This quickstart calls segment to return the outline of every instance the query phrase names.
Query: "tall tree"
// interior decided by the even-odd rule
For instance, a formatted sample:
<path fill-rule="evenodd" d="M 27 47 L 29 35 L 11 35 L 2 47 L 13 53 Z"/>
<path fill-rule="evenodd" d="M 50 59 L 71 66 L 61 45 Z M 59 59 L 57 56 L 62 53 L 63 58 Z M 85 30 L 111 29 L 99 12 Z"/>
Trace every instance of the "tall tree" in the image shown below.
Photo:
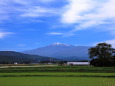
<path fill-rule="evenodd" d="M 96 44 L 98 45 L 89 49 L 89 55 L 92 60 L 91 59 L 91 64 L 95 66 L 110 66 L 111 64 L 112 59 L 113 61 L 112 57 L 113 59 L 115 49 L 113 48 L 112 47 L 110 44 L 104 43 L 98 43 L 100 44 Z"/>
<path fill-rule="evenodd" d="M 113 56 L 114 48 L 111 48 L 113 47 L 109 44 L 105 43 L 101 43 L 97 44 L 97 46 L 90 48 L 89 51 L 90 58 L 96 58 L 94 57 L 99 58 L 109 58 Z"/>

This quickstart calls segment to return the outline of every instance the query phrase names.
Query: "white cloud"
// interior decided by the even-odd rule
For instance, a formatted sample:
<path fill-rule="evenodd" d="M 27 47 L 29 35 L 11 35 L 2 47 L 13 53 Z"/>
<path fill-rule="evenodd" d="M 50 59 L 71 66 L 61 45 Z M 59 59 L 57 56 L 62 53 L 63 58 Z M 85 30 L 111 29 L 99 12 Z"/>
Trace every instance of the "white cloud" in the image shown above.
<path fill-rule="evenodd" d="M 0 38 L 3 38 L 9 35 L 13 34 L 15 33 L 9 32 L 0 32 Z"/>
<path fill-rule="evenodd" d="M 93 46 L 95 46 L 99 43 L 105 43 L 103 42 L 113 45 L 111 46 L 115 48 L 115 39 L 111 39 L 113 40 L 108 40 L 99 42 L 93 43 Z"/>
<path fill-rule="evenodd" d="M 69 24 L 74 26 L 74 28 L 70 30 L 70 31 L 63 34 L 63 35 L 68 36 L 72 36 L 74 33 L 75 32 L 79 30 L 84 30 L 89 28 L 92 27 L 98 26 L 102 24 L 106 24 L 110 22 L 110 21 L 115 23 L 115 0 L 66 0 L 64 1 L 69 3 L 67 4 L 62 4 L 65 5 L 62 9 L 60 9 L 54 6 L 54 8 L 50 6 L 46 6 L 50 3 L 52 3 L 57 0 L 22 0 L 0 0 L 0 22 L 5 20 L 12 19 L 18 19 L 24 21 L 29 20 L 36 19 L 36 21 L 32 21 L 35 22 L 38 20 L 41 21 L 37 18 L 42 17 L 47 17 L 61 14 L 61 20 L 60 18 L 61 24 L 59 25 L 65 25 L 69 26 Z M 113 32 L 113 29 L 115 32 L 115 28 L 114 27 L 111 31 Z M 103 28 L 110 30 L 110 28 Z M 56 23 L 58 23 L 57 21 Z"/>
<path fill-rule="evenodd" d="M 31 0 L 0 0 L 0 17 L 1 15 L 0 20 L 0 22 L 5 20 L 9 20 L 13 18 L 13 19 L 17 19 L 21 20 L 21 19 L 23 20 L 28 18 L 25 17 L 31 18 L 35 18 L 52 15 L 54 14 L 54 16 L 57 12 L 56 13 L 55 9 L 51 8 L 44 7 L 46 6 L 44 5 L 41 6 L 41 2 L 43 4 L 50 4 L 48 3 L 52 2 L 56 0 L 33 0 L 35 1 Z"/>
<path fill-rule="evenodd" d="M 115 49 L 115 39 L 111 40 L 108 40 L 104 42 L 111 44 L 113 48 L 114 47 Z"/>
<path fill-rule="evenodd" d="M 95 6 L 91 5 L 93 4 L 92 0 L 68 0 L 69 2 L 69 4 L 64 7 L 65 11 L 62 16 L 62 23 L 75 23 L 82 19 L 82 15 L 81 17 L 82 13 L 87 12 L 93 8 Z"/>
<path fill-rule="evenodd" d="M 36 6 L 31 8 L 25 9 L 25 10 L 23 14 L 21 14 L 21 17 L 28 17 L 32 18 L 33 16 L 33 18 L 45 16 L 50 16 L 47 14 L 52 14 L 50 13 L 56 14 L 56 12 L 54 10 L 45 8 L 38 6 Z"/>
<path fill-rule="evenodd" d="M 29 0 L 13 0 L 19 3 L 23 3 L 26 2 L 24 3 L 31 2 L 31 3 L 34 2 L 38 2 L 47 3 L 52 2 L 57 0 L 33 0 L 35 1 Z"/>
<path fill-rule="evenodd" d="M 98 26 L 102 24 L 107 24 L 108 21 L 112 23 L 115 22 L 115 0 L 101 0 L 103 1 L 97 0 L 68 0 L 68 6 L 67 4 L 64 8 L 64 12 L 62 14 L 61 18 L 61 22 L 65 24 L 74 24 L 75 26 L 75 28 L 69 32 L 74 32 L 78 30 L 82 30 L 87 29 L 90 27 L 93 27 Z M 104 29 L 108 29 L 108 30 L 110 29 L 106 28 Z M 113 29 L 114 31 L 115 29 L 115 28 Z"/>
<path fill-rule="evenodd" d="M 24 17 L 35 17 L 44 16 L 42 14 L 47 12 L 47 10 L 37 6 L 38 7 L 30 8 L 27 10 L 25 10 L 25 13 L 20 16 Z"/>
<path fill-rule="evenodd" d="M 55 32 L 46 33 L 49 35 L 60 35 L 64 37 L 67 37 L 75 35 L 76 34 L 71 33 L 67 33 Z"/>
<path fill-rule="evenodd" d="M 47 34 L 51 35 L 65 35 L 63 33 L 57 32 L 51 32 Z"/>
<path fill-rule="evenodd" d="M 37 0 L 44 3 L 47 3 L 55 1 L 56 0 Z"/>

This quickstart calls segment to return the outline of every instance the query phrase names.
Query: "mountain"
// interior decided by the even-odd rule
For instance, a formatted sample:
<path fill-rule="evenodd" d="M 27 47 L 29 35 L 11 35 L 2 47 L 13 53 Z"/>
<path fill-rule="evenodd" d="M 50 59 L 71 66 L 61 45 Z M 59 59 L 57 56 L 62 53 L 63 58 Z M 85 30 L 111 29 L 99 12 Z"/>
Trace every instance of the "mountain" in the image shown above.
<path fill-rule="evenodd" d="M 0 51 L 0 62 L 3 63 L 16 63 L 14 62 L 21 63 L 36 63 L 40 61 L 51 61 L 49 60 L 56 61 L 60 61 L 58 59 L 47 57 L 35 55 L 24 54 L 22 53 L 11 51 Z"/>
<path fill-rule="evenodd" d="M 88 49 L 91 47 L 87 46 L 76 46 L 65 44 L 59 43 L 56 43 L 43 47 L 31 50 L 25 51 L 22 52 L 24 53 L 34 55 L 46 56 L 51 57 L 52 57 L 65 60 L 74 61 L 85 60 L 89 60 L 88 55 Z"/>

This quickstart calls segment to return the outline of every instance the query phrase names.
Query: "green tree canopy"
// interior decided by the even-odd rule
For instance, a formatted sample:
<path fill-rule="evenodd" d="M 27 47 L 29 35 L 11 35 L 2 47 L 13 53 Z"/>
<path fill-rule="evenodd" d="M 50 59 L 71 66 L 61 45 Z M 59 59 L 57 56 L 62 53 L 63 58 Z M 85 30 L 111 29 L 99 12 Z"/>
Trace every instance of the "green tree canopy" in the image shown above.
<path fill-rule="evenodd" d="M 90 58 L 93 58 L 91 59 L 96 58 L 109 58 L 113 56 L 113 52 L 115 51 L 114 47 L 113 49 L 112 46 L 110 44 L 104 43 L 101 43 L 97 44 L 97 46 L 90 48 L 89 51 Z"/>
<path fill-rule="evenodd" d="M 104 66 L 113 65 L 113 59 L 115 55 L 115 49 L 113 48 L 112 47 L 110 44 L 104 43 L 100 43 L 95 46 L 96 47 L 91 47 L 89 50 L 89 58 L 91 58 L 92 59 L 90 63 L 93 65 L 100 66 Z"/>

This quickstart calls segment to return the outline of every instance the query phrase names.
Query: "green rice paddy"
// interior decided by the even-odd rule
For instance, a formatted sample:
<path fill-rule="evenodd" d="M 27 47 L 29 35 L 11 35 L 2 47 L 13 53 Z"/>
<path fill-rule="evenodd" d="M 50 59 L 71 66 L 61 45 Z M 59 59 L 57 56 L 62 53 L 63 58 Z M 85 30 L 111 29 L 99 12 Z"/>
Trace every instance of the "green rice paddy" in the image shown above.
<path fill-rule="evenodd" d="M 26 72 L 21 72 L 23 73 L 0 73 L 0 77 L 9 77 L 7 76 L 11 77 L 15 77 L 18 76 L 16 77 L 25 76 L 57 76 L 62 77 L 64 76 L 67 77 L 65 76 L 70 77 L 68 76 L 72 77 L 70 76 L 77 77 L 115 77 L 115 73 L 82 73 L 68 72 L 28 72 L 30 73 Z"/>
<path fill-rule="evenodd" d="M 115 86 L 115 78 L 102 78 L 88 77 L 89 78 L 85 77 L 3 77 L 1 78 L 0 76 L 0 86 Z"/>
<path fill-rule="evenodd" d="M 63 66 L 59 67 L 37 67 L 23 68 L 4 68 L 0 69 L 0 86 L 115 86 L 115 69 L 114 69 L 115 67 L 97 67 L 83 66 L 68 66 L 66 67 Z M 56 71 L 57 70 L 59 71 Z"/>

